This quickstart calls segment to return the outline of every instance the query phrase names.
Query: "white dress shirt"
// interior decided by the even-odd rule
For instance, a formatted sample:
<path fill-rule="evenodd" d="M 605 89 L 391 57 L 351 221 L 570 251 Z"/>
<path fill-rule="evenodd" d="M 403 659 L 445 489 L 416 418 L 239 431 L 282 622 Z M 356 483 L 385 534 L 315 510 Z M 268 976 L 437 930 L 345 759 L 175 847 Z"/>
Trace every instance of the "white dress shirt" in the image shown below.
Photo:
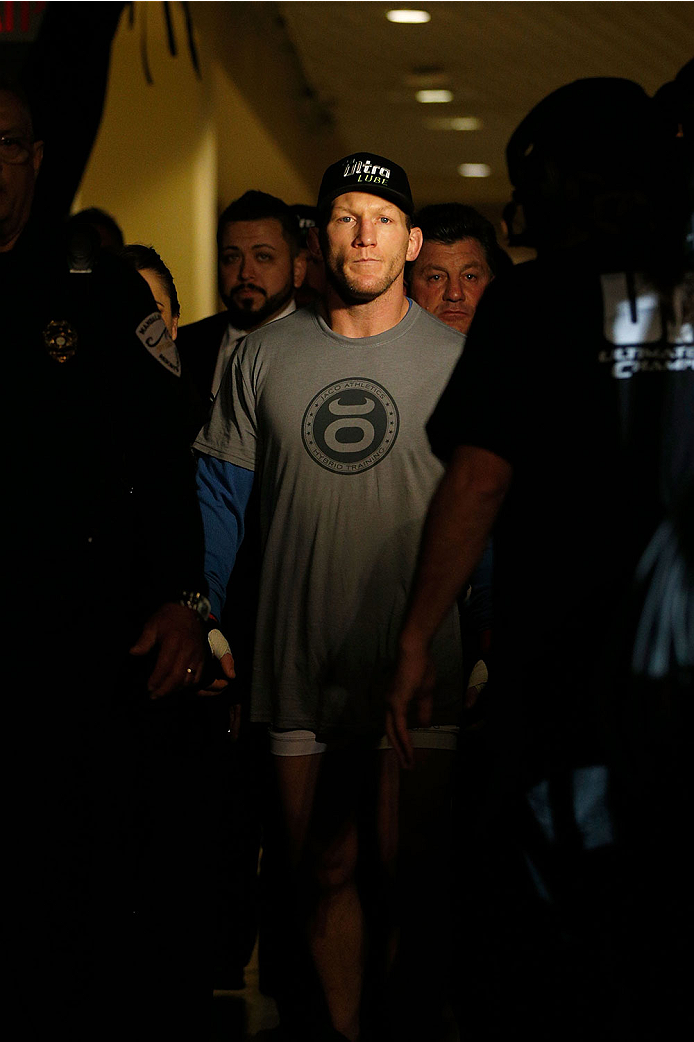
<path fill-rule="evenodd" d="M 227 327 L 219 348 L 211 392 L 213 398 L 216 396 L 223 376 L 229 361 L 237 346 L 246 335 L 247 331 L 237 329 L 230 324 Z M 273 322 L 285 317 L 292 313 L 297 309 L 293 298 L 286 308 L 269 321 Z"/>

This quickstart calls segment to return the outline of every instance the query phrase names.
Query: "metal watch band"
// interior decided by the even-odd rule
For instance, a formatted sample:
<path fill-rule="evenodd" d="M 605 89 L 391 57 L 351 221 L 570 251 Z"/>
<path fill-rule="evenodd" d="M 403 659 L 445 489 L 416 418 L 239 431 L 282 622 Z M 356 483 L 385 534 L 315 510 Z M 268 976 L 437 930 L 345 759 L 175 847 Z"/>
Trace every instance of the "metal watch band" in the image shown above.
<path fill-rule="evenodd" d="M 180 604 L 196 612 L 203 621 L 207 621 L 210 614 L 211 606 L 209 599 L 204 594 L 197 592 L 184 591 L 181 595 Z"/>

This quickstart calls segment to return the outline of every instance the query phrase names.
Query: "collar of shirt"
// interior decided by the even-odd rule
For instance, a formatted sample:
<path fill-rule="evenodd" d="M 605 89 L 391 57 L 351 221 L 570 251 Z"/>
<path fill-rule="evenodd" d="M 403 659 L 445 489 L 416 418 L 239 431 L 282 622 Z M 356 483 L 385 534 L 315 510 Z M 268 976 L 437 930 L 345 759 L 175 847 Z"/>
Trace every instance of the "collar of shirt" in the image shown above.
<path fill-rule="evenodd" d="M 224 373 L 231 357 L 238 345 L 245 336 L 247 331 L 237 329 L 229 323 L 220 344 L 211 391 L 212 398 L 216 396 Z M 296 310 L 296 304 L 293 298 L 283 311 L 269 321 L 276 321 L 287 316 Z"/>

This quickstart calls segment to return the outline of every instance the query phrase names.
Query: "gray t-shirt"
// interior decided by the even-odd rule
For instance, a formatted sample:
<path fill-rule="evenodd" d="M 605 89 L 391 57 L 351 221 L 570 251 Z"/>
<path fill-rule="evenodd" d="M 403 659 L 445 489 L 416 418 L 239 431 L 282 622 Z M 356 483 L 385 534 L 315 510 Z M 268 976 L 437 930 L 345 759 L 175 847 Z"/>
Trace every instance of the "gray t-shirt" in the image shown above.
<path fill-rule="evenodd" d="M 393 328 L 374 337 L 354 339 L 335 334 L 314 310 L 306 308 L 248 335 L 228 367 L 208 424 L 195 442 L 195 449 L 255 472 L 259 481 L 263 556 L 252 696 L 252 718 L 282 728 L 307 728 L 322 734 L 377 730 L 382 726 L 386 683 L 395 663 L 398 638 L 410 589 L 425 513 L 444 468 L 430 450 L 424 427 L 462 351 L 462 337 L 412 303 L 406 316 Z M 437 670 L 436 704 L 440 723 L 454 720 L 463 689 L 458 614 L 450 613 L 433 647 Z"/>

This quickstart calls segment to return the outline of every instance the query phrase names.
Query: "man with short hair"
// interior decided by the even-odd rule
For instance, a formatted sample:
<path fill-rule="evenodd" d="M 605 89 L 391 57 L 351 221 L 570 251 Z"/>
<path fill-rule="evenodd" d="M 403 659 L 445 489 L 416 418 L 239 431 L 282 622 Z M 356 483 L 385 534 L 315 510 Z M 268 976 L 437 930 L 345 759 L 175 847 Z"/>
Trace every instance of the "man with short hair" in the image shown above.
<path fill-rule="evenodd" d="M 230 359 L 246 334 L 296 311 L 295 292 L 305 278 L 306 258 L 297 217 L 285 201 L 259 190 L 249 190 L 230 204 L 219 217 L 217 232 L 219 293 L 227 310 L 179 329 L 177 344 L 196 390 L 196 431 L 208 420 L 210 406 Z M 255 777 L 264 759 L 256 746 L 259 736 L 244 727 L 241 741 L 234 746 L 234 781 L 227 793 L 230 804 L 226 818 L 230 826 L 226 854 L 230 867 L 216 898 L 219 935 L 215 951 L 216 983 L 219 987 L 237 986 L 243 979 L 243 969 L 253 949 L 256 932 L 256 908 L 247 899 L 248 888 L 255 885 L 260 831 L 256 793 L 264 787 Z M 260 556 L 256 495 L 246 515 L 246 539 L 236 559 L 233 580 L 236 598 L 229 598 L 221 622 L 225 631 L 234 634 L 236 682 L 223 699 L 208 703 L 210 716 L 226 711 L 226 699 L 231 698 L 231 732 L 236 732 L 247 708 L 255 634 L 255 616 Z M 228 749 L 223 749 L 224 764 L 228 763 Z M 229 886 L 228 878 L 237 879 L 237 885 Z"/>
<path fill-rule="evenodd" d="M 363 824 L 364 798 L 371 816 L 377 816 L 384 860 L 396 846 L 397 779 L 383 767 L 388 751 L 375 756 L 384 732 L 384 694 L 395 653 L 399 620 L 403 619 L 426 507 L 442 469 L 427 445 L 424 426 L 462 350 L 462 338 L 404 296 L 404 266 L 419 254 L 422 232 L 412 224 L 413 203 L 405 170 L 374 153 L 357 153 L 329 166 L 321 183 L 314 243 L 325 259 L 327 284 L 324 306 L 301 309 L 281 323 L 249 333 L 229 365 L 208 424 L 194 444 L 200 453 L 198 478 L 207 542 L 207 568 L 218 613 L 243 525 L 243 511 L 257 472 L 260 494 L 263 558 L 252 702 L 252 718 L 272 724 L 271 741 L 292 862 L 304 893 L 316 893 L 316 907 L 304 910 L 313 956 L 334 1029 L 351 1040 L 359 1035 L 365 932 L 355 874 Z M 436 656 L 439 670 L 432 723 L 441 726 L 435 737 L 447 739 L 456 722 L 462 686 L 459 622 L 454 609 L 441 631 Z M 375 770 L 380 771 L 377 809 L 375 805 Z"/>
<path fill-rule="evenodd" d="M 406 270 L 406 281 L 413 299 L 422 307 L 459 332 L 467 334 L 478 302 L 487 286 L 496 275 L 500 264 L 511 262 L 498 245 L 492 224 L 472 207 L 457 203 L 444 203 L 424 207 L 414 218 L 423 232 L 423 245 L 418 257 Z"/>
<path fill-rule="evenodd" d="M 280 199 L 264 192 L 250 189 L 225 209 L 219 219 L 217 232 L 219 293 L 227 310 L 179 329 L 178 347 L 205 404 L 217 393 L 223 373 L 235 348 L 247 333 L 295 311 L 294 293 L 303 281 L 306 267 L 297 220 L 290 207 Z"/>

